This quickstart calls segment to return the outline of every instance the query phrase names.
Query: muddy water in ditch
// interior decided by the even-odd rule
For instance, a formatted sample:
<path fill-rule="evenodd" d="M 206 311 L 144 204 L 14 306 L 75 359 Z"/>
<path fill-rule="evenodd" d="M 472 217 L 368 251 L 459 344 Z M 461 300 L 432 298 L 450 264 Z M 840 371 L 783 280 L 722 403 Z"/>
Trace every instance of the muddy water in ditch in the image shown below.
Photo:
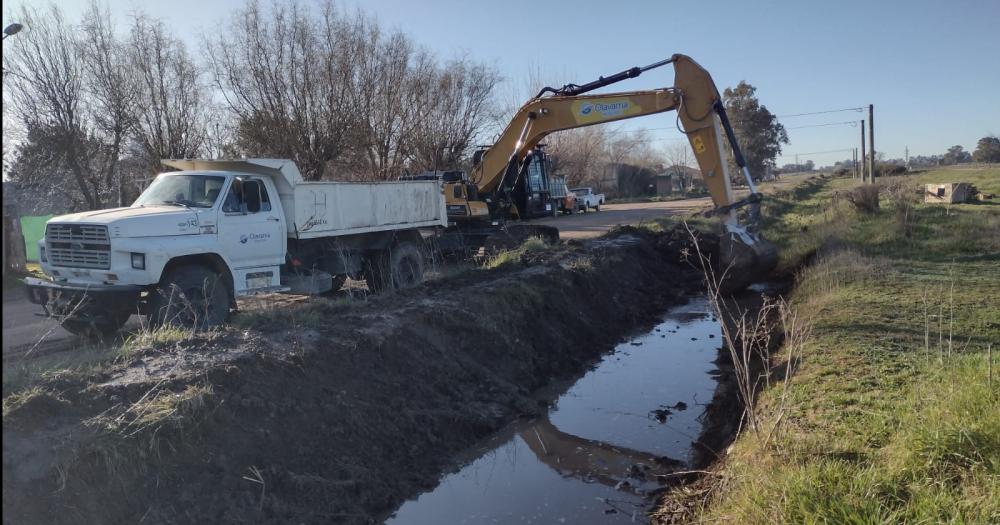
<path fill-rule="evenodd" d="M 583 524 L 644 522 L 649 503 L 648 493 L 659 486 L 660 476 L 684 468 L 692 453 L 692 444 L 702 429 L 701 417 L 717 385 L 714 362 L 721 344 L 721 330 L 705 299 L 697 299 L 668 311 L 661 323 L 647 333 L 626 340 L 585 375 L 570 384 L 557 385 L 549 400 L 554 400 L 546 416 L 514 424 L 460 458 L 461 469 L 444 477 L 435 489 L 403 504 L 386 522 L 393 524 L 568 523 Z"/>

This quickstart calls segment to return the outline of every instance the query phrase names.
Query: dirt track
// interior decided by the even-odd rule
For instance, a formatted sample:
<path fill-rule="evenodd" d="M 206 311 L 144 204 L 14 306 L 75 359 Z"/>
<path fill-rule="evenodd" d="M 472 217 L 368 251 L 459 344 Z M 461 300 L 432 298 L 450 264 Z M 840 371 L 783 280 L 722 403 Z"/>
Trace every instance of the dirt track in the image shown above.
<path fill-rule="evenodd" d="M 614 236 L 535 255 L 492 271 L 474 270 L 402 293 L 356 303 L 312 306 L 312 310 L 282 309 L 277 319 L 165 346 L 145 349 L 103 372 L 50 378 L 36 394 L 4 408 L 4 523 L 103 522 L 187 523 L 192 522 L 365 523 L 435 482 L 453 454 L 519 416 L 534 414 L 540 409 L 531 393 L 555 378 L 578 374 L 627 332 L 648 322 L 700 282 L 678 255 L 688 242 L 684 233 L 653 234 L 627 230 Z"/>
<path fill-rule="evenodd" d="M 710 197 L 661 202 L 607 204 L 601 207 L 601 212 L 592 211 L 532 221 L 533 223 L 554 226 L 560 230 L 560 239 L 579 239 L 596 237 L 605 233 L 615 226 L 627 224 L 634 225 L 652 221 L 657 218 L 676 215 L 688 215 L 713 206 Z"/>

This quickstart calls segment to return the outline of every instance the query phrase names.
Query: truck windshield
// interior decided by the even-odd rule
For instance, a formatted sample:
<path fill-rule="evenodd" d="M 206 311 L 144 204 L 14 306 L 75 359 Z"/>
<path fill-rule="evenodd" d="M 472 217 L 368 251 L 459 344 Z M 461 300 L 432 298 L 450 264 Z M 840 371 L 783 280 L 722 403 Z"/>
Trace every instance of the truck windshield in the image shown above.
<path fill-rule="evenodd" d="M 167 205 L 202 208 L 211 208 L 218 199 L 225 181 L 225 177 L 204 175 L 161 175 L 144 191 L 134 203 L 133 206 Z"/>
<path fill-rule="evenodd" d="M 589 193 L 589 189 L 572 189 L 571 191 L 577 195 L 575 196 L 585 197 Z"/>

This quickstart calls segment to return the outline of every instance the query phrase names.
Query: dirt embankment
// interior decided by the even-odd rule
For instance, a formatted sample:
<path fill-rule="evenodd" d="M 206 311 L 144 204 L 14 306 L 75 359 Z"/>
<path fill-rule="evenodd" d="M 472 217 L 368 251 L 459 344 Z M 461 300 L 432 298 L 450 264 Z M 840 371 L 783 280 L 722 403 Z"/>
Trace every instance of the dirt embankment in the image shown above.
<path fill-rule="evenodd" d="M 688 234 L 677 231 L 658 234 L 626 228 L 605 238 L 524 257 L 520 262 L 489 271 L 470 272 L 404 292 L 347 305 L 330 304 L 282 314 L 283 321 L 202 336 L 166 347 L 146 349 L 111 369 L 89 377 L 53 378 L 19 402 L 4 400 L 3 495 L 4 523 L 189 523 L 194 522 L 365 523 L 434 484 L 454 454 L 517 417 L 541 410 L 530 394 L 554 378 L 578 373 L 629 331 L 654 320 L 665 306 L 700 288 L 700 279 L 681 258 Z"/>

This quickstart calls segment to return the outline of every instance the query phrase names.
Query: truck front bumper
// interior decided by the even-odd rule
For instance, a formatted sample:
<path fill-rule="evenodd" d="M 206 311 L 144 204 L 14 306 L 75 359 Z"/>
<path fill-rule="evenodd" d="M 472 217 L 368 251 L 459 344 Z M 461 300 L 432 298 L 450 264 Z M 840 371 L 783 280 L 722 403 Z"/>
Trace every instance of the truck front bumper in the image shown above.
<path fill-rule="evenodd" d="M 136 285 L 84 285 L 58 282 L 30 277 L 26 277 L 23 281 L 30 302 L 44 306 L 47 315 L 61 317 L 80 310 L 125 309 L 135 313 L 144 287 Z"/>

